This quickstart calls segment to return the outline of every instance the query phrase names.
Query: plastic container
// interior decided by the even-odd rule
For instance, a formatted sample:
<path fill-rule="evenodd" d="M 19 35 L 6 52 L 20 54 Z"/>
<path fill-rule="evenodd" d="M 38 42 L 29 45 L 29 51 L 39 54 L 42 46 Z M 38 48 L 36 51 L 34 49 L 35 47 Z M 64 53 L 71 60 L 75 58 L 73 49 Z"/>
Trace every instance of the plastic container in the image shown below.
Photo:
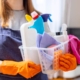
<path fill-rule="evenodd" d="M 51 32 L 49 27 L 48 20 L 51 22 L 52 22 L 51 17 L 50 19 L 51 15 L 52 14 L 44 14 L 40 15 L 42 16 L 44 23 L 44 28 L 45 32 L 49 33 L 50 32 Z"/>
<path fill-rule="evenodd" d="M 57 54 L 55 55 L 55 52 L 59 50 L 60 50 L 64 51 L 62 53 L 66 52 L 65 51 L 65 47 L 64 47 L 67 43 L 68 45 L 68 41 L 65 42 L 60 44 L 52 48 L 42 49 L 44 50 L 40 49 L 39 54 L 40 61 L 42 68 L 42 72 L 44 73 L 51 74 L 49 73 L 53 71 L 54 72 L 58 70 L 52 68 L 56 67 L 53 65 L 52 67 L 51 63 L 52 65 L 55 57 L 56 56 L 58 59 L 57 55 L 58 56 Z M 49 52 L 50 52 L 50 53 L 49 54 Z M 43 53 L 45 54 L 42 54 Z M 56 61 L 56 63 L 57 63 L 57 62 Z"/>
<path fill-rule="evenodd" d="M 32 61 L 37 64 L 40 64 L 40 62 L 38 54 L 38 49 L 35 47 L 26 47 L 20 46 L 19 48 L 21 52 L 22 58 L 24 61 Z M 26 52 L 25 53 L 25 51 L 26 51 Z"/>
<path fill-rule="evenodd" d="M 59 32 L 52 33 L 54 32 L 49 33 L 47 33 L 58 41 L 62 43 L 63 42 L 65 42 L 69 40 L 67 32 L 67 25 L 66 24 L 62 24 L 61 31 Z M 65 51 L 69 50 L 68 49 L 68 45 L 65 45 L 65 49 L 67 49 Z"/>
<path fill-rule="evenodd" d="M 27 29 L 34 24 L 34 23 L 33 19 L 31 22 L 25 23 L 22 25 L 21 24 L 20 30 L 22 41 L 24 47 L 27 47 L 36 46 L 37 31 L 34 29 Z M 33 37 L 32 38 L 32 36 L 33 36 Z"/>
<path fill-rule="evenodd" d="M 38 64 L 40 63 L 38 57 L 37 52 L 34 50 L 30 50 L 24 47 L 29 47 L 36 46 L 37 32 L 35 29 L 27 29 L 34 24 L 34 21 L 33 20 L 27 23 L 24 23 L 20 28 L 21 36 L 22 40 L 22 44 L 24 48 L 23 50 L 21 49 L 22 56 L 24 56 L 23 59 L 24 60 L 30 60 L 28 59 L 30 55 L 31 57 L 30 59 L 33 61 Z M 33 57 L 34 55 L 36 58 Z M 36 54 L 31 54 L 34 53 Z M 25 57 L 24 55 L 25 53 Z M 21 47 L 20 46 L 20 48 L 21 48 Z M 23 55 L 23 53 L 24 53 L 24 54 Z M 28 55 L 28 53 L 29 53 L 29 54 Z"/>
<path fill-rule="evenodd" d="M 65 42 L 60 44 L 52 48 L 44 48 L 30 47 L 24 47 L 20 46 L 19 48 L 21 51 L 22 56 L 23 60 L 30 60 L 37 64 L 41 64 L 42 71 L 43 73 L 48 75 L 49 78 L 53 77 L 54 73 L 55 73 L 60 70 L 55 68 L 57 66 L 54 66 L 58 64 L 58 62 L 54 62 L 56 63 L 54 65 L 53 61 L 58 59 L 59 57 L 60 56 L 56 54 L 55 56 L 55 53 L 56 51 L 61 50 L 63 54 L 65 51 L 65 47 L 63 47 L 67 44 L 68 44 L 69 41 L 67 41 Z M 24 52 L 25 48 L 28 53 L 24 53 Z M 36 60 L 37 57 L 37 62 Z M 26 56 L 27 56 L 27 57 L 26 58 Z M 58 58 L 55 58 L 56 57 Z M 39 63 L 39 61 L 40 61 L 40 62 Z"/>

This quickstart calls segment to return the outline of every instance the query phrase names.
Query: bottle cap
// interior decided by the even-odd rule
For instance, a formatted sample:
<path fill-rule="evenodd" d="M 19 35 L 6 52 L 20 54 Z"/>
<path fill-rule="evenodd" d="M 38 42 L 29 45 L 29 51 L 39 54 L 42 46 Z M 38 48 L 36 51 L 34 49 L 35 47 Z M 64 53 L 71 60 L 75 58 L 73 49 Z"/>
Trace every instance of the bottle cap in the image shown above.
<path fill-rule="evenodd" d="M 56 35 L 62 35 L 62 32 L 56 32 Z"/>
<path fill-rule="evenodd" d="M 32 18 L 30 15 L 26 14 L 25 17 L 28 22 L 29 22 L 33 19 Z"/>
<path fill-rule="evenodd" d="M 37 12 L 33 11 L 31 14 L 31 15 L 34 20 L 38 18 L 38 16 L 39 16 Z"/>

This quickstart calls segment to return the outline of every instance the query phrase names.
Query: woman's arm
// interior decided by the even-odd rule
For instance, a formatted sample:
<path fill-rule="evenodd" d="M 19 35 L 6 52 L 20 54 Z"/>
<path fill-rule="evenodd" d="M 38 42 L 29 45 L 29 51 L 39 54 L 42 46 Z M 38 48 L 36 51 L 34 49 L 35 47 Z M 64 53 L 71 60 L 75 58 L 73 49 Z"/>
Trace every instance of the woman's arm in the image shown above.
<path fill-rule="evenodd" d="M 0 61 L 0 72 L 4 74 L 11 75 L 15 75 L 19 74 L 27 79 L 30 78 L 34 77 L 36 75 L 41 72 L 41 68 L 40 65 L 35 64 L 34 62 L 30 61 L 26 62 L 28 61 L 24 61 L 18 62 L 14 61 L 4 60 L 5 61 Z M 25 73 L 26 73 L 26 74 L 25 75 Z"/>

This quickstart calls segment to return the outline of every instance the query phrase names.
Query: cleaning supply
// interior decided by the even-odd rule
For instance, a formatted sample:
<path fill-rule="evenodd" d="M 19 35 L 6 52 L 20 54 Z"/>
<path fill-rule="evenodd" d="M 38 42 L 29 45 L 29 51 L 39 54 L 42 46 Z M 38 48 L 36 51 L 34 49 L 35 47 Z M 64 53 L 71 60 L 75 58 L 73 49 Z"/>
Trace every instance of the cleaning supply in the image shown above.
<path fill-rule="evenodd" d="M 68 40 L 69 40 L 67 33 L 67 25 L 66 24 L 62 24 L 61 30 L 58 32 L 53 33 L 55 32 L 53 32 L 48 34 L 60 42 L 64 42 Z"/>
<path fill-rule="evenodd" d="M 52 22 L 52 19 L 50 17 L 53 15 L 49 14 L 41 14 L 42 17 L 44 22 L 45 22 L 49 19 L 50 22 Z"/>
<path fill-rule="evenodd" d="M 38 13 L 35 11 L 34 10 L 31 14 L 32 18 L 35 20 L 39 17 Z"/>
<path fill-rule="evenodd" d="M 50 31 L 51 33 L 48 23 L 48 19 L 51 23 L 52 21 L 51 17 L 50 19 L 51 15 L 52 14 L 41 14 L 42 17 L 44 22 L 44 28 L 45 32 L 49 33 Z"/>
<path fill-rule="evenodd" d="M 63 23 L 61 31 L 63 34 L 64 39 L 65 43 L 67 41 L 69 41 L 69 37 L 67 33 L 67 26 L 68 25 L 64 24 Z M 69 49 L 68 48 L 69 45 L 67 44 L 65 44 L 64 48 L 65 46 L 65 52 L 68 52 Z"/>
<path fill-rule="evenodd" d="M 60 32 L 63 37 L 62 43 L 63 42 L 64 42 L 68 40 L 69 40 L 67 32 L 67 25 L 66 24 L 62 24 L 61 31 Z"/>
<path fill-rule="evenodd" d="M 42 36 L 40 43 L 40 47 L 42 48 L 46 48 L 52 45 L 56 45 L 60 44 L 57 40 L 53 38 L 49 35 L 46 33 L 45 32 Z"/>
<path fill-rule="evenodd" d="M 67 25 L 66 24 L 62 24 L 61 31 L 64 35 L 67 35 Z"/>
<path fill-rule="evenodd" d="M 69 35 L 70 42 L 69 43 L 69 49 L 73 54 L 76 58 L 77 59 L 77 63 L 80 64 L 80 41 L 77 37 L 73 35 Z"/>
<path fill-rule="evenodd" d="M 22 56 L 24 56 L 23 59 L 23 60 L 27 60 L 25 61 L 30 60 L 36 63 L 37 64 L 41 63 L 39 61 L 38 52 L 37 51 L 32 49 L 28 49 L 28 47 L 36 47 L 37 31 L 36 30 L 32 28 L 30 29 L 28 28 L 34 24 L 34 23 L 33 19 L 32 21 L 25 23 L 20 27 L 21 36 L 22 40 L 22 47 L 20 48 Z"/>
<path fill-rule="evenodd" d="M 63 55 L 63 51 L 62 50 L 58 50 L 54 52 L 53 57 L 54 55 L 53 64 L 53 70 L 60 70 L 59 67 L 59 58 L 62 53 Z"/>
<path fill-rule="evenodd" d="M 31 26 L 29 26 L 29 28 L 33 28 L 36 29 L 37 33 L 42 34 L 44 33 L 44 25 L 42 17 L 37 14 L 38 13 L 34 11 L 34 12 L 31 13 L 31 15 L 34 20 L 34 24 Z"/>
<path fill-rule="evenodd" d="M 19 62 L 4 60 L 6 61 L 1 61 L 0 64 L 0 72 L 4 74 L 11 75 L 15 75 L 19 74 L 25 78 L 28 79 L 33 77 L 39 73 L 40 71 L 41 73 L 41 69 L 40 65 L 35 64 L 34 62 L 30 61 L 26 62 L 28 61 L 23 61 Z"/>
<path fill-rule="evenodd" d="M 69 38 L 67 32 L 67 25 L 65 24 L 63 24 L 61 28 L 60 32 L 55 32 L 55 34 L 53 33 L 49 33 L 49 35 L 56 39 L 58 41 L 62 43 L 63 42 L 69 41 Z M 66 44 L 64 45 L 65 49 L 64 52 L 68 52 L 68 44 Z"/>
<path fill-rule="evenodd" d="M 73 54 L 69 53 L 64 53 L 66 54 L 61 54 L 59 60 L 59 68 L 63 71 L 68 71 L 76 69 L 77 65 L 77 61 L 75 56 Z"/>
<path fill-rule="evenodd" d="M 62 32 L 49 32 L 51 33 L 47 33 L 58 41 L 60 42 L 64 42 L 64 37 Z"/>
<path fill-rule="evenodd" d="M 42 69 L 43 73 L 47 72 L 48 74 L 50 69 L 51 70 L 52 65 L 53 61 L 53 50 L 51 51 L 52 50 L 48 50 L 40 49 L 39 52 L 40 50 L 39 56 L 40 54 L 40 60 L 42 65 Z M 44 35 L 39 34 L 37 38 L 37 44 L 38 46 L 36 47 L 41 48 L 48 48 L 49 46 L 54 44 L 55 45 L 61 44 L 58 42 L 53 38 L 46 33 L 42 34 Z"/>
<path fill-rule="evenodd" d="M 25 17 L 28 22 L 29 23 L 24 23 L 20 28 L 21 33 L 23 42 L 23 45 L 27 45 L 27 47 L 31 47 L 36 45 L 36 41 L 35 43 L 36 39 L 37 33 L 35 29 L 30 29 L 28 28 L 34 24 L 34 21 L 30 15 L 26 14 Z M 32 38 L 34 37 L 34 39 Z M 32 36 L 33 34 L 33 37 Z M 25 42 L 25 43 L 24 44 L 24 42 Z"/>
<path fill-rule="evenodd" d="M 25 19 L 29 22 L 33 20 L 31 16 L 27 14 L 25 15 Z"/>
<path fill-rule="evenodd" d="M 21 25 L 20 29 L 22 40 L 23 47 L 24 46 L 29 47 L 36 46 L 36 41 L 37 33 L 35 29 L 28 29 L 28 27 L 33 25 L 34 23 L 32 20 L 31 22 L 25 23 L 22 25 Z"/>

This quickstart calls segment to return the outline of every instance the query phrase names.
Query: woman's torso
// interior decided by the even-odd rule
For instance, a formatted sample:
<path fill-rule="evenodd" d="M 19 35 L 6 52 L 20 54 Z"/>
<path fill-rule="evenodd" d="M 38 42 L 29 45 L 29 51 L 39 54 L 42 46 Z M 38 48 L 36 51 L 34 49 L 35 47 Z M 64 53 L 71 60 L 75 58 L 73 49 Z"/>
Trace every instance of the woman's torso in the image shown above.
<path fill-rule="evenodd" d="M 25 18 L 25 11 L 23 10 L 19 11 L 13 11 L 13 16 L 11 17 L 9 21 L 9 25 L 8 28 L 4 28 L 0 27 L 0 60 L 10 60 L 21 61 L 22 59 L 20 51 L 18 47 L 22 44 L 21 41 L 20 30 L 19 32 L 20 28 L 20 27 L 22 24 L 27 22 Z"/>
<path fill-rule="evenodd" d="M 10 19 L 8 28 L 4 28 L 0 27 L 0 60 L 11 60 L 18 61 L 22 61 L 22 59 L 20 51 L 18 47 L 21 45 L 22 45 L 21 39 L 20 32 L 19 30 L 21 25 L 26 22 L 27 22 L 25 18 L 25 11 L 24 10 L 20 11 L 13 11 L 13 15 L 14 13 L 13 18 Z M 0 74 L 0 80 L 47 80 L 47 76 L 41 73 L 38 74 L 32 78 L 28 79 L 26 79 L 19 75 L 13 76 L 6 75 L 2 74 Z"/>
<path fill-rule="evenodd" d="M 26 14 L 24 10 L 19 11 L 15 10 L 14 12 L 13 10 L 13 15 L 9 21 L 9 28 L 13 30 L 19 30 L 21 25 L 22 25 L 22 24 L 27 22 L 25 18 L 25 14 Z"/>

